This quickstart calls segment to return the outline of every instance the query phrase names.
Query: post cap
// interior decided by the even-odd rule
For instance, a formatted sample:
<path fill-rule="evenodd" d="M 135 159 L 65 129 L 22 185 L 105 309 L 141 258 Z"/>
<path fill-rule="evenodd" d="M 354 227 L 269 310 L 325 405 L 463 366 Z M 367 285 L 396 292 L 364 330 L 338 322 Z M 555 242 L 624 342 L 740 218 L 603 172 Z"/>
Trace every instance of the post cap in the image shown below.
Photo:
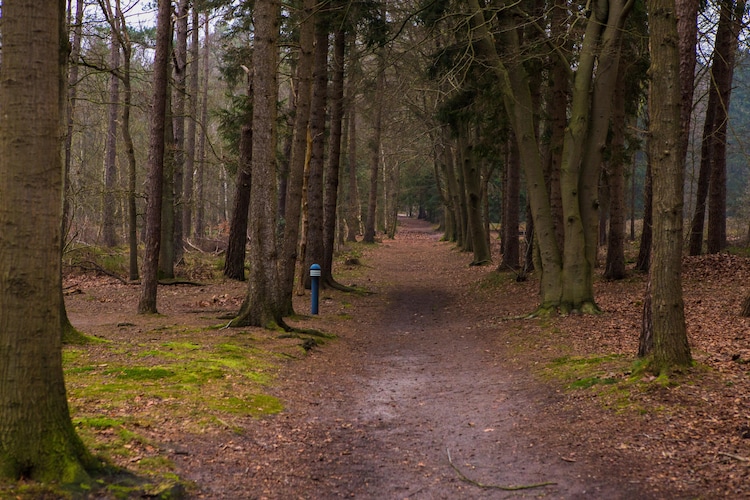
<path fill-rule="evenodd" d="M 310 268 L 310 276 L 313 277 L 317 277 L 321 276 L 321 266 L 318 264 L 312 264 Z"/>

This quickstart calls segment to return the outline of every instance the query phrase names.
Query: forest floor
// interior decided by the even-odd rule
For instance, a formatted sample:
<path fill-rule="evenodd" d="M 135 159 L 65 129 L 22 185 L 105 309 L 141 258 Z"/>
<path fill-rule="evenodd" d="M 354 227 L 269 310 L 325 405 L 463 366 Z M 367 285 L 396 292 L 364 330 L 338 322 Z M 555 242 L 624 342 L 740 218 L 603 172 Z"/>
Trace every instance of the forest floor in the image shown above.
<path fill-rule="evenodd" d="M 64 357 L 71 412 L 80 435 L 95 453 L 146 482 L 139 494 L 205 499 L 298 498 L 426 499 L 481 498 L 750 498 L 750 319 L 738 317 L 741 301 L 750 291 L 750 259 L 727 255 L 686 259 L 684 277 L 687 324 L 696 366 L 664 379 L 637 372 L 636 354 L 645 277 L 634 272 L 620 282 L 596 281 L 596 296 L 601 315 L 524 319 L 536 307 L 538 280 L 517 282 L 514 272 L 497 273 L 492 266 L 469 267 L 470 255 L 457 251 L 425 222 L 402 218 L 396 239 L 351 247 L 334 269 L 338 280 L 367 293 L 322 292 L 319 316 L 300 315 L 289 321 L 295 326 L 320 330 L 337 336 L 310 349 L 310 341 L 263 330 L 222 328 L 243 299 L 246 284 L 208 279 L 201 286 L 179 285 L 159 287 L 159 316 L 134 315 L 139 287 L 89 273 L 72 273 L 66 281 L 68 313 L 74 325 L 100 341 L 65 348 Z M 133 492 L 111 484 L 91 497 L 118 498 Z M 34 498 L 32 484 L 1 490 L 18 498 Z M 309 297 L 297 298 L 296 311 L 309 312 Z"/>

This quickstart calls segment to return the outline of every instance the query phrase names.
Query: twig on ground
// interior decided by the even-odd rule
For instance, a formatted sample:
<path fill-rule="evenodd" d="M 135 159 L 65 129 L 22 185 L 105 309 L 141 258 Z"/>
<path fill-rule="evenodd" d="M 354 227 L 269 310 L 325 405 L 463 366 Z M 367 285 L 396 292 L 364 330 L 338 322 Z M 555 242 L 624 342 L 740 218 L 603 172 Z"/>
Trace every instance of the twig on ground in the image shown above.
<path fill-rule="evenodd" d="M 554 482 L 546 482 L 524 485 L 508 486 L 485 484 L 469 478 L 453 463 L 449 449 L 447 449 L 447 454 L 450 465 L 456 472 L 459 478 L 460 479 L 465 482 L 484 489 L 496 489 L 504 491 L 517 491 L 538 488 L 558 484 Z"/>
<path fill-rule="evenodd" d="M 736 460 L 742 462 L 750 462 L 750 458 L 745 457 L 738 455 L 725 452 L 718 452 L 718 455 L 725 456 Z"/>

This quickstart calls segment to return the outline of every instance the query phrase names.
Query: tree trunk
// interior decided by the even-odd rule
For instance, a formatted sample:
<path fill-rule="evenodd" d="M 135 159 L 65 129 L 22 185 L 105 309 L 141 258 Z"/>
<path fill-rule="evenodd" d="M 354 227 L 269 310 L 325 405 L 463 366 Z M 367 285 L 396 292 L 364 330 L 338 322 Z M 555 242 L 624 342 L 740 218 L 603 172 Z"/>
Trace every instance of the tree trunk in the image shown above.
<path fill-rule="evenodd" d="M 652 368 L 660 373 L 674 366 L 689 366 L 692 361 L 686 333 L 681 275 L 684 173 L 684 158 L 680 157 L 681 131 L 681 97 L 679 81 L 679 55 L 677 46 L 674 42 L 677 38 L 677 26 L 674 0 L 648 0 L 649 26 L 651 45 L 651 80 L 650 133 L 649 149 L 652 163 L 653 191 L 653 247 L 651 271 L 653 338 L 654 347 Z"/>
<path fill-rule="evenodd" d="M 190 0 L 179 0 L 177 4 L 175 25 L 174 72 L 173 108 L 174 154 L 174 170 L 173 174 L 174 194 L 174 221 L 173 238 L 174 262 L 179 263 L 184 253 L 183 199 L 185 171 L 185 118 L 187 87 L 187 45 L 189 8 Z"/>
<path fill-rule="evenodd" d="M 122 83 L 122 99 L 121 130 L 128 166 L 127 197 L 128 226 L 129 264 L 129 279 L 136 282 L 139 278 L 138 261 L 137 220 L 136 199 L 136 163 L 135 150 L 130 128 L 130 112 L 132 104 L 131 68 L 132 54 L 132 43 L 128 32 L 125 16 L 120 5 L 120 0 L 116 0 L 114 12 L 109 1 L 103 4 L 106 9 L 107 19 L 123 53 L 122 66 L 117 75 Z"/>
<path fill-rule="evenodd" d="M 175 251 L 174 246 L 175 210 L 174 161 L 175 157 L 173 124 L 171 108 L 171 93 L 168 88 L 167 95 L 165 126 L 165 148 L 162 193 L 161 228 L 161 236 L 158 271 L 159 278 L 170 279 L 174 278 Z"/>
<path fill-rule="evenodd" d="M 464 148 L 464 153 L 462 156 L 462 170 L 465 181 L 467 204 L 467 211 L 469 232 L 473 255 L 473 259 L 471 265 L 475 266 L 488 264 L 491 260 L 491 256 L 489 247 L 484 230 L 485 228 L 482 214 L 481 199 L 481 183 L 480 170 L 471 145 L 467 144 Z"/>
<path fill-rule="evenodd" d="M 130 111 L 132 104 L 131 67 L 132 53 L 132 45 L 127 30 L 121 30 L 123 38 L 123 68 L 122 73 L 123 81 L 122 133 L 128 164 L 128 186 L 127 190 L 128 222 L 129 266 L 129 280 L 134 281 L 139 280 L 138 259 L 137 214 L 136 194 L 137 176 L 135 149 L 130 129 Z M 126 26 L 124 15 L 119 6 L 118 0 L 117 14 L 121 27 Z"/>
<path fill-rule="evenodd" d="M 312 85 L 314 33 L 316 0 L 304 0 L 299 44 L 300 51 L 297 63 L 297 78 L 298 82 L 297 101 L 292 146 L 290 153 L 286 208 L 283 246 L 279 267 L 281 284 L 280 284 L 282 304 L 285 316 L 294 313 L 292 301 L 293 296 L 295 271 L 298 257 L 298 251 L 305 171 L 308 149 L 308 140 Z"/>
<path fill-rule="evenodd" d="M 547 131 L 543 136 L 548 138 L 544 148 L 544 160 L 545 177 L 549 194 L 551 212 L 554 224 L 554 231 L 558 246 L 561 250 L 564 245 L 564 235 L 563 212 L 560 185 L 562 150 L 567 122 L 568 105 L 570 98 L 570 65 L 556 54 L 552 54 L 550 64 L 550 82 L 548 87 L 546 99 L 547 117 L 546 127 Z M 557 40 L 565 40 L 568 27 L 567 18 L 569 8 L 567 0 L 555 0 L 555 7 L 550 10 L 550 26 L 553 31 L 550 35 Z M 567 46 L 571 45 L 571 41 L 563 41 Z"/>
<path fill-rule="evenodd" d="M 248 261 L 250 269 L 247 293 L 238 315 L 231 323 L 232 326 L 257 326 L 271 328 L 283 324 L 280 284 L 277 262 L 278 256 L 276 232 L 278 213 L 276 165 L 276 127 L 278 90 L 277 73 L 280 4 L 277 0 L 256 3 L 253 15 L 255 38 L 253 57 L 253 120 L 252 145 L 253 159 L 251 193 L 251 208 L 253 215 L 249 224 L 252 243 L 250 247 Z"/>
<path fill-rule="evenodd" d="M 241 126 L 239 165 L 229 233 L 229 237 L 223 273 L 228 278 L 241 281 L 245 281 L 245 260 L 247 244 L 247 235 L 251 190 L 252 173 L 252 121 Z M 252 97 L 252 89 L 248 92 Z"/>
<path fill-rule="evenodd" d="M 331 104 L 330 133 L 330 139 L 328 151 L 328 160 L 325 176 L 323 235 L 323 244 L 324 250 L 321 279 L 329 286 L 336 286 L 332 272 L 337 215 L 339 178 L 341 155 L 342 124 L 344 105 L 344 63 L 346 43 L 345 30 L 339 25 L 334 34 L 332 70 L 332 84 L 330 100 Z"/>
<path fill-rule="evenodd" d="M 117 175 L 117 123 L 120 95 L 120 79 L 116 73 L 120 71 L 120 46 L 117 35 L 113 28 L 110 43 L 110 55 L 109 62 L 110 68 L 108 96 L 109 94 L 107 129 L 105 145 L 104 166 L 104 188 L 102 194 L 102 244 L 106 247 L 115 247 L 118 243 L 116 228 L 115 214 L 116 205 L 115 194 Z"/>
<path fill-rule="evenodd" d="M 188 113 L 189 117 L 186 135 L 182 204 L 183 212 L 182 218 L 183 224 L 183 238 L 192 238 L 194 199 L 193 193 L 196 150 L 196 128 L 198 107 L 200 46 L 199 37 L 199 12 L 197 6 L 193 4 L 191 12 L 191 36 L 189 72 Z"/>
<path fill-rule="evenodd" d="M 0 476 L 13 481 L 28 479 L 45 482 L 58 482 L 78 488 L 91 482 L 85 469 L 94 467 L 94 462 L 77 436 L 70 418 L 63 376 L 61 340 L 61 280 L 63 169 L 61 150 L 65 82 L 63 69 L 66 58 L 60 51 L 67 43 L 64 21 L 65 3 L 7 0 L 2 4 L 2 65 L 0 69 L 0 160 L 0 218 L 4 228 L 0 242 L 0 265 L 4 278 L 0 284 L 0 446 Z"/>
<path fill-rule="evenodd" d="M 368 200 L 368 207 L 363 242 L 368 243 L 375 243 L 377 199 L 378 193 L 378 182 L 381 147 L 382 125 L 382 101 L 385 89 L 385 56 L 381 48 L 377 54 L 377 69 L 374 105 L 375 107 L 373 121 L 373 136 L 370 142 L 370 190 Z"/>
<path fill-rule="evenodd" d="M 307 195 L 308 217 L 307 250 L 305 260 L 305 268 L 309 269 L 311 265 L 317 264 L 323 267 L 325 260 L 323 225 L 324 221 L 323 182 L 325 162 L 326 113 L 328 98 L 328 52 L 329 42 L 328 23 L 318 18 L 315 28 L 315 39 L 312 99 L 311 104 L 310 126 L 312 138 L 312 146 Z M 309 288 L 309 274 L 305 275 L 305 285 Z M 329 270 L 323 270 L 322 275 L 328 274 Z"/>
<path fill-rule="evenodd" d="M 356 43 L 350 42 L 350 71 L 347 88 L 348 128 L 347 154 L 348 192 L 348 201 L 346 218 L 347 226 L 346 242 L 356 242 L 357 235 L 361 234 L 361 220 L 359 196 L 357 181 L 357 111 L 355 78 L 357 74 L 357 63 L 355 51 Z"/>
<path fill-rule="evenodd" d="M 502 237 L 502 261 L 497 270 L 515 270 L 519 267 L 520 249 L 518 232 L 520 217 L 520 160 L 517 143 L 514 137 L 508 147 L 508 160 L 506 164 L 506 174 L 503 192 Z"/>
<path fill-rule="evenodd" d="M 158 268 L 160 248 L 162 196 L 164 163 L 168 64 L 170 37 L 170 26 L 171 4 L 170 0 L 158 0 L 156 46 L 154 58 L 153 95 L 149 139 L 146 221 L 145 249 L 142 272 L 141 292 L 137 310 L 139 314 L 157 313 L 157 300 Z"/>
<path fill-rule="evenodd" d="M 653 237 L 653 197 L 651 160 L 648 158 L 647 162 L 644 185 L 644 207 L 643 226 L 642 230 L 638 256 L 636 262 L 635 269 L 642 272 L 648 272 L 650 268 L 651 258 L 651 250 Z"/>
<path fill-rule="evenodd" d="M 624 249 L 626 218 L 625 187 L 625 165 L 627 161 L 625 147 L 626 110 L 625 105 L 625 87 L 626 65 L 621 63 L 618 73 L 618 77 L 613 99 L 614 104 L 611 123 L 612 131 L 609 166 L 609 198 L 610 204 L 609 215 L 609 229 L 607 243 L 607 253 L 605 265 L 604 278 L 611 280 L 617 280 L 625 278 L 625 260 Z"/>
<path fill-rule="evenodd" d="M 208 105 L 209 61 L 210 48 L 209 43 L 210 25 L 208 17 L 210 15 L 206 12 L 204 23 L 204 45 L 202 61 L 203 85 L 202 91 L 200 121 L 201 125 L 198 140 L 198 144 L 196 153 L 197 163 L 197 173 L 195 177 L 196 214 L 195 215 L 195 235 L 200 246 L 206 237 L 205 222 L 205 183 L 206 157 L 206 137 L 209 124 Z"/>
<path fill-rule="evenodd" d="M 558 308 L 562 295 L 562 260 L 554 232 L 554 225 L 544 175 L 544 171 L 537 140 L 534 120 L 529 110 L 533 109 L 526 71 L 521 64 L 507 68 L 499 58 L 486 25 L 483 13 L 479 6 L 478 0 L 469 0 L 469 7 L 472 13 L 471 24 L 476 33 L 475 40 L 477 53 L 489 62 L 497 77 L 501 89 L 503 102 L 517 140 L 522 164 L 525 170 L 528 194 L 534 217 L 535 236 L 539 246 L 540 263 L 542 268 L 540 283 L 541 301 L 538 312 L 543 313 Z M 510 54 L 519 54 L 520 50 L 517 31 L 506 28 L 503 39 Z"/>
<path fill-rule="evenodd" d="M 74 126 L 75 111 L 77 102 L 77 85 L 79 76 L 79 60 L 81 51 L 82 39 L 82 30 L 84 11 L 84 0 L 76 0 L 76 9 L 74 25 L 70 29 L 72 28 L 73 38 L 71 44 L 71 50 L 69 58 L 71 62 L 68 78 L 68 96 L 67 94 L 68 105 L 66 109 L 66 133 L 65 140 L 64 187 L 63 216 L 63 238 L 66 237 L 71 222 L 70 220 L 69 199 L 68 192 L 70 185 L 70 173 L 72 158 L 72 146 Z"/>
<path fill-rule="evenodd" d="M 711 172 L 709 186 L 707 252 L 712 253 L 717 253 L 725 249 L 727 242 L 726 226 L 727 164 L 726 152 L 727 148 L 727 132 L 728 116 L 737 48 L 746 4 L 745 0 L 726 0 L 722 4 L 721 11 L 720 30 L 722 26 L 722 19 L 727 16 L 727 27 L 726 44 L 723 36 L 720 45 L 718 32 L 714 66 L 718 57 L 723 67 L 720 72 L 721 78 L 717 75 L 715 82 L 718 89 L 720 105 L 716 110 L 715 125 L 716 131 L 712 138 L 714 143 Z"/>

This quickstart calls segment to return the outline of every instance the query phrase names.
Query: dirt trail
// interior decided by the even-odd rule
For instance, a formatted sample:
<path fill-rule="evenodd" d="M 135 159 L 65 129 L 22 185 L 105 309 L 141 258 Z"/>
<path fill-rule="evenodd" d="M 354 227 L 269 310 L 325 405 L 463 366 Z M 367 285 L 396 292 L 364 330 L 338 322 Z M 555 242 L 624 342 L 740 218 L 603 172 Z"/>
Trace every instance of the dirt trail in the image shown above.
<path fill-rule="evenodd" d="M 553 390 L 531 379 L 508 359 L 513 355 L 503 350 L 502 330 L 489 331 L 481 327 L 482 304 L 472 299 L 477 282 L 489 269 L 467 269 L 468 258 L 443 241 L 424 222 L 405 220 L 395 241 L 388 240 L 365 256 L 367 287 L 376 294 L 359 298 L 324 291 L 319 324 L 335 330 L 340 340 L 312 351 L 303 361 L 291 363 L 283 369 L 279 394 L 288 407 L 282 415 L 259 422 L 227 441 L 226 436 L 205 436 L 205 440 L 216 439 L 214 456 L 187 455 L 181 459 L 181 473 L 201 486 L 196 498 L 332 498 L 349 497 L 365 499 L 510 498 L 650 498 L 616 463 L 605 466 L 592 454 L 580 449 L 575 460 L 565 458 L 576 453 L 578 443 L 565 442 L 564 418 L 575 418 L 575 413 L 548 415 L 544 411 L 556 398 Z M 351 319 L 326 323 L 326 314 L 348 300 Z M 512 492 L 467 482 L 467 478 L 487 486 L 549 485 Z"/>

